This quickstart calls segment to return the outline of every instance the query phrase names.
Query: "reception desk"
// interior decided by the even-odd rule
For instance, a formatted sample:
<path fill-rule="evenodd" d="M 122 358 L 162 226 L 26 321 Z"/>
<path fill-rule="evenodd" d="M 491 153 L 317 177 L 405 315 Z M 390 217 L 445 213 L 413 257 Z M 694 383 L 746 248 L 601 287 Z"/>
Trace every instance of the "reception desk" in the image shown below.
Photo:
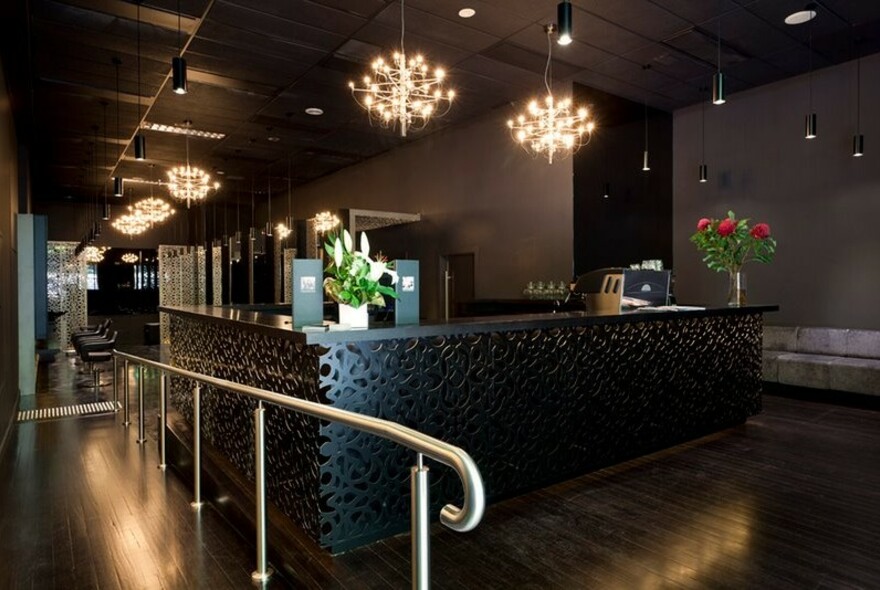
<path fill-rule="evenodd" d="M 743 422 L 761 411 L 761 349 L 763 313 L 778 309 L 771 305 L 670 312 L 647 312 L 600 316 L 580 312 L 483 318 L 354 331 L 304 332 L 292 329 L 289 315 L 224 307 L 161 307 L 170 316 L 171 364 L 214 376 L 401 423 L 469 451 L 482 472 L 489 502 L 518 494 Z M 319 544 L 336 553 L 407 529 L 409 515 L 408 473 L 415 455 L 389 442 L 340 426 L 272 408 L 267 409 L 268 499 Z M 250 417 L 255 403 L 235 395 L 208 390 L 201 393 L 203 439 L 247 479 L 253 478 L 253 432 Z M 460 498 L 458 477 L 441 465 L 432 465 L 432 501 L 437 507 Z M 172 382 L 171 403 L 186 420 L 192 420 L 192 402 L 187 385 Z"/>

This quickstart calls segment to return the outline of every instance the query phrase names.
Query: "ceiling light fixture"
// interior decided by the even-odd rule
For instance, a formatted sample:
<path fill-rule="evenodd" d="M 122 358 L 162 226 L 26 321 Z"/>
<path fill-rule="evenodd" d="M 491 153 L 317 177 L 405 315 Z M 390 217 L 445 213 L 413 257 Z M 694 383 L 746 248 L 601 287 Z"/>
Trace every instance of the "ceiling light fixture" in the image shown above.
<path fill-rule="evenodd" d="M 557 40 L 557 44 L 564 46 L 569 45 L 572 41 L 572 6 L 569 0 L 564 0 L 557 5 L 557 25 L 559 34 Z"/>
<path fill-rule="evenodd" d="M 805 139 L 813 139 L 817 137 L 817 116 L 813 109 L 813 88 L 812 84 L 813 68 L 812 31 L 812 24 L 809 35 L 809 76 L 808 80 L 809 90 L 809 111 L 805 118 Z"/>
<path fill-rule="evenodd" d="M 305 109 L 305 113 L 311 116 L 320 116 L 324 114 L 324 113 L 323 109 L 316 107 L 309 107 Z"/>
<path fill-rule="evenodd" d="M 96 264 L 102 262 L 104 259 L 104 254 L 111 248 L 104 246 L 100 247 L 94 246 L 86 246 L 82 251 L 85 261 L 90 264 Z"/>
<path fill-rule="evenodd" d="M 702 137 L 701 141 L 702 145 L 701 150 L 701 162 L 699 166 L 699 183 L 706 183 L 708 180 L 708 169 L 705 160 L 705 102 L 701 102 L 701 133 Z"/>
<path fill-rule="evenodd" d="M 724 76 L 721 70 L 721 19 L 719 18 L 718 26 L 717 47 L 717 72 L 713 75 L 712 92 L 712 103 L 715 105 L 721 105 L 726 102 L 724 84 Z"/>
<path fill-rule="evenodd" d="M 134 213 L 144 219 L 150 224 L 154 224 L 163 222 L 171 216 L 175 214 L 175 210 L 165 200 L 152 196 L 136 202 L 134 206 L 130 208 Z"/>
<path fill-rule="evenodd" d="M 139 261 L 138 255 L 131 252 L 126 252 L 121 257 L 122 262 L 129 264 L 133 264 Z"/>
<path fill-rule="evenodd" d="M 476 14 L 476 10 L 472 8 L 466 7 L 459 10 L 458 15 L 460 18 L 467 19 L 472 18 Z"/>
<path fill-rule="evenodd" d="M 864 154 L 864 137 L 861 133 L 860 128 L 860 117 L 861 77 L 861 55 L 860 51 L 857 60 L 857 98 L 856 113 L 857 117 L 856 124 L 856 132 L 853 138 L 853 148 L 852 153 L 853 157 L 862 157 Z"/>
<path fill-rule="evenodd" d="M 114 56 L 111 60 L 115 68 L 116 111 L 116 130 L 115 139 L 118 140 L 120 136 L 120 101 L 119 78 L 119 66 L 123 63 L 119 58 Z M 122 197 L 124 188 L 122 177 L 118 176 L 113 176 L 114 196 L 117 197 Z M 118 166 L 119 158 L 119 153 L 118 142 L 117 147 L 116 160 Z"/>
<path fill-rule="evenodd" d="M 138 103 L 137 118 L 140 123 L 141 117 L 141 41 L 140 10 L 141 0 L 135 0 L 137 7 L 137 84 Z M 138 130 L 135 135 L 134 142 L 135 160 L 142 161 L 146 159 L 146 145 L 144 135 Z"/>
<path fill-rule="evenodd" d="M 223 133 L 201 130 L 183 126 L 162 124 L 144 121 L 140 127 L 146 130 L 183 135 L 187 135 L 192 137 L 208 139 L 224 139 L 227 135 Z"/>
<path fill-rule="evenodd" d="M 785 24 L 790 25 L 799 25 L 810 21 L 817 16 L 816 6 L 813 2 L 806 5 L 804 9 L 790 14 L 784 19 Z"/>
<path fill-rule="evenodd" d="M 548 158 L 549 164 L 553 163 L 554 157 L 566 157 L 590 141 L 595 125 L 593 121 L 588 120 L 589 114 L 587 109 L 582 107 L 574 109 L 571 98 L 555 101 L 551 88 L 552 36 L 555 32 L 555 25 L 545 25 L 548 41 L 548 56 L 544 76 L 544 83 L 547 91 L 543 108 L 536 99 L 530 102 L 526 113 L 508 121 L 508 125 L 514 138 L 526 151 L 535 155 L 543 154 Z"/>
<path fill-rule="evenodd" d="M 642 171 L 650 171 L 649 161 L 648 138 L 648 109 L 646 101 L 644 104 L 644 125 L 645 145 L 643 153 L 643 164 Z"/>
<path fill-rule="evenodd" d="M 171 196 L 179 200 L 186 201 L 187 208 L 189 209 L 192 201 L 201 201 L 206 199 L 211 189 L 219 189 L 220 183 L 210 184 L 210 176 L 204 171 L 199 168 L 190 165 L 189 156 L 189 134 L 184 134 L 186 145 L 186 163 L 168 170 L 168 188 Z M 183 124 L 188 127 L 192 121 L 187 121 Z"/>
<path fill-rule="evenodd" d="M 401 0 L 401 26 L 400 51 L 393 54 L 391 63 L 386 63 L 381 57 L 372 62 L 372 76 L 368 75 L 363 78 L 363 87 L 357 87 L 353 81 L 349 83 L 352 95 L 361 107 L 367 110 L 371 123 L 375 116 L 383 127 L 399 127 L 400 137 L 406 137 L 408 130 L 419 130 L 425 127 L 433 116 L 442 116 L 448 112 L 455 95 L 453 90 L 444 91 L 445 71 L 440 67 L 430 73 L 428 64 L 420 54 L 407 60 L 404 47 L 404 0 Z"/>
<path fill-rule="evenodd" d="M 337 227 L 340 222 L 339 218 L 328 211 L 317 213 L 314 219 L 314 226 L 317 233 L 323 234 Z"/>
<path fill-rule="evenodd" d="M 181 40 L 181 17 L 180 0 L 178 0 L 177 5 L 178 27 L 177 35 L 178 39 L 178 56 L 172 57 L 172 72 L 173 92 L 182 95 L 187 93 L 187 68 L 186 61 L 182 56 L 183 52 Z"/>

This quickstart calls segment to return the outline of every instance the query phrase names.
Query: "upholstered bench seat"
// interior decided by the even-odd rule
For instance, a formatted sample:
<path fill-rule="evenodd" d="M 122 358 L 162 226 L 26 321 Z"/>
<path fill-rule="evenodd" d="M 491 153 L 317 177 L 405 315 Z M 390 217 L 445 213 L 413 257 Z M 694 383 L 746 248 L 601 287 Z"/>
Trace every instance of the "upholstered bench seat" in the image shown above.
<path fill-rule="evenodd" d="M 880 396 L 880 331 L 821 328 L 809 328 L 765 326 L 763 345 L 763 381 L 795 386 Z"/>

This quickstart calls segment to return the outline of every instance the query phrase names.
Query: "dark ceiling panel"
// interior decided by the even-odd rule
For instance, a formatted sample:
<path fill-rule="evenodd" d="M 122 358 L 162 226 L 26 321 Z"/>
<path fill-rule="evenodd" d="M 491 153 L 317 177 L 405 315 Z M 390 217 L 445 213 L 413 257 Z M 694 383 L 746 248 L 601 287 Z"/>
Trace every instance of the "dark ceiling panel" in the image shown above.
<path fill-rule="evenodd" d="M 141 30 L 142 117 L 158 123 L 177 123 L 190 118 L 197 128 L 227 133 L 227 139 L 190 141 L 191 160 L 207 170 L 224 169 L 229 177 L 252 178 L 292 160 L 297 183 L 326 174 L 437 131 L 491 112 L 513 113 L 527 100 L 541 95 L 548 43 L 542 25 L 554 20 L 557 0 L 468 0 L 477 13 L 469 20 L 457 16 L 462 3 L 432 0 L 408 0 L 406 15 L 406 53 L 423 52 L 428 63 L 448 69 L 448 85 L 458 96 L 447 114 L 406 139 L 376 125 L 350 95 L 348 80 L 360 80 L 375 57 L 387 58 L 400 42 L 399 2 L 391 0 L 180 0 L 190 91 L 185 97 L 171 93 L 168 81 L 171 57 L 178 54 L 177 0 L 145 0 Z M 574 0 L 574 43 L 564 48 L 553 44 L 553 82 L 558 93 L 575 81 L 657 108 L 673 109 L 705 99 L 716 61 L 717 37 L 720 24 L 723 67 L 731 93 L 803 72 L 855 57 L 854 38 L 862 55 L 880 50 L 880 2 L 857 0 L 824 0 L 813 24 L 790 28 L 781 21 L 788 12 L 802 8 L 803 0 Z M 103 185 L 94 181 L 95 150 L 103 167 L 105 141 L 95 142 L 93 125 L 103 126 L 102 100 L 106 101 L 114 138 L 116 74 L 110 59 L 120 57 L 121 124 L 118 138 L 107 144 L 107 160 L 115 160 L 118 149 L 127 148 L 118 171 L 122 176 L 164 176 L 164 170 L 186 158 L 182 136 L 146 131 L 150 167 L 133 159 L 128 144 L 138 125 L 135 6 L 132 0 L 30 0 L 29 42 L 21 51 L 31 51 L 29 88 L 14 89 L 17 96 L 33 94 L 33 150 L 35 193 L 42 198 L 94 195 Z M 319 118 L 304 114 L 308 106 L 325 110 Z"/>

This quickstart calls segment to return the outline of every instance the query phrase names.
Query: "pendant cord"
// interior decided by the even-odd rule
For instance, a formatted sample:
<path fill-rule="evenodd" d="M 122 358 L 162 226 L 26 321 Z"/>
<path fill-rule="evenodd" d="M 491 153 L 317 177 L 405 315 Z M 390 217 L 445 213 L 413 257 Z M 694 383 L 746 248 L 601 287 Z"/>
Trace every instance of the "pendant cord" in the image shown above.
<path fill-rule="evenodd" d="M 118 139 L 119 141 L 120 118 L 120 101 L 119 78 L 119 67 L 120 63 L 118 59 L 114 57 L 115 75 L 116 105 L 116 135 L 115 139 L 117 140 L 116 160 L 119 161 L 119 146 Z"/>
<path fill-rule="evenodd" d="M 292 197 L 291 160 L 289 155 L 288 157 L 288 169 L 287 173 L 288 195 L 288 220 L 293 226 L 292 213 Z"/>
<path fill-rule="evenodd" d="M 108 140 L 107 131 L 107 103 L 102 101 L 103 119 L 103 160 L 102 165 L 106 165 L 107 159 L 107 144 Z M 107 183 L 106 180 L 103 184 L 103 188 L 104 202 L 106 207 L 107 201 Z"/>
<path fill-rule="evenodd" d="M 812 38 L 812 21 L 811 21 L 809 33 L 809 110 L 811 114 L 813 111 L 813 87 L 812 83 L 813 75 L 813 61 Z"/>
<path fill-rule="evenodd" d="M 138 102 L 137 125 L 140 126 L 141 112 L 141 47 L 140 14 L 140 0 L 137 0 L 137 76 L 138 86 L 137 90 L 138 94 Z"/>
<path fill-rule="evenodd" d="M 269 172 L 268 177 L 267 202 L 268 200 L 267 213 L 268 214 L 267 221 L 271 225 L 272 214 L 271 216 L 271 205 L 272 207 L 271 198 L 271 187 L 272 183 L 271 178 L 271 164 L 268 171 Z"/>
<path fill-rule="evenodd" d="M 552 96 L 552 92 L 550 84 L 550 80 L 552 77 L 552 67 L 551 63 L 552 57 L 552 35 L 553 31 L 552 27 L 547 27 L 548 55 L 544 73 L 544 81 L 548 94 Z"/>
<path fill-rule="evenodd" d="M 717 69 L 718 73 L 721 73 L 721 19 L 719 16 L 718 29 L 717 52 Z"/>
<path fill-rule="evenodd" d="M 858 48 L 858 41 L 856 41 L 857 55 L 857 123 L 856 130 L 857 134 L 860 134 L 860 118 L 861 78 L 861 56 L 860 52 Z"/>
<path fill-rule="evenodd" d="M 702 135 L 702 149 L 701 147 L 702 155 L 702 163 L 705 164 L 705 104 L 703 104 L 701 108 L 701 112 L 702 122 L 701 127 L 702 127 L 701 131 Z"/>
<path fill-rule="evenodd" d="M 178 28 L 177 34 L 178 42 L 178 52 L 179 56 L 182 56 L 181 28 L 181 15 L 180 0 L 178 0 L 177 4 Z"/>
<path fill-rule="evenodd" d="M 645 151 L 648 151 L 648 112 L 647 101 L 644 104 L 644 112 L 645 120 L 644 118 L 645 126 Z"/>
<path fill-rule="evenodd" d="M 405 19 L 404 10 L 404 0 L 401 0 L 401 33 L 400 42 L 401 54 L 405 54 L 404 43 Z"/>

